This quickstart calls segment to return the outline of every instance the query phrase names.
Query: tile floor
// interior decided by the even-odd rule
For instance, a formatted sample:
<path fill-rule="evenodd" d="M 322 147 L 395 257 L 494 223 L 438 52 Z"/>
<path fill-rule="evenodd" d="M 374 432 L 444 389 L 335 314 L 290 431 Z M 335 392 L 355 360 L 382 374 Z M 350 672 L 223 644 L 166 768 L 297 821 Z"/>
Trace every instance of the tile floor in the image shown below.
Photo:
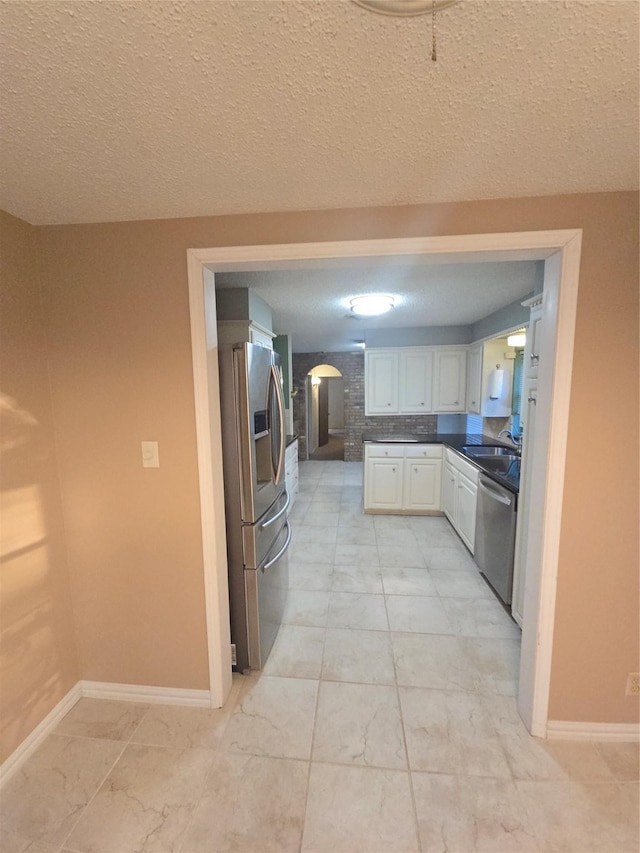
<path fill-rule="evenodd" d="M 543 742 L 529 736 L 514 710 L 520 634 L 478 574 L 468 554 L 443 518 L 370 517 L 362 514 L 361 464 L 315 461 L 300 466 L 301 492 L 291 517 L 296 529 L 290 555 L 290 599 L 285 621 L 263 674 L 235 678 L 231 699 L 221 711 L 82 699 L 4 789 L 0 811 L 0 848 L 7 853 L 89 853 L 321 851 L 337 853 L 558 851 L 619 853 L 638 850 L 638 745 Z"/>

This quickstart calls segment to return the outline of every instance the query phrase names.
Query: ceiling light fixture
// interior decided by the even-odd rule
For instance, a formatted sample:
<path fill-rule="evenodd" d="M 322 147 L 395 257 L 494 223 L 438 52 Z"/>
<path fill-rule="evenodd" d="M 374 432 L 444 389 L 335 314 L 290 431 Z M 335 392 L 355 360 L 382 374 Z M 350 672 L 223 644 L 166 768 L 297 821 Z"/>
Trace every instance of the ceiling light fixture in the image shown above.
<path fill-rule="evenodd" d="M 521 348 L 525 346 L 526 342 L 526 329 L 522 329 L 512 334 L 507 336 L 507 346 L 515 348 Z"/>
<path fill-rule="evenodd" d="M 432 50 L 431 57 L 433 62 L 437 62 L 436 35 L 436 17 L 437 13 L 460 1 L 458 0 L 352 0 L 358 5 L 370 11 L 386 15 L 400 17 L 408 17 L 431 13 L 432 23 Z"/>
<path fill-rule="evenodd" d="M 391 310 L 395 305 L 396 300 L 393 296 L 382 294 L 370 294 L 353 297 L 349 300 L 351 309 L 353 313 L 359 316 L 375 316 L 383 314 Z"/>
<path fill-rule="evenodd" d="M 440 11 L 460 1 L 458 0 L 353 0 L 354 3 L 370 11 L 393 16 L 406 17 L 432 13 L 435 5 L 435 12 Z"/>

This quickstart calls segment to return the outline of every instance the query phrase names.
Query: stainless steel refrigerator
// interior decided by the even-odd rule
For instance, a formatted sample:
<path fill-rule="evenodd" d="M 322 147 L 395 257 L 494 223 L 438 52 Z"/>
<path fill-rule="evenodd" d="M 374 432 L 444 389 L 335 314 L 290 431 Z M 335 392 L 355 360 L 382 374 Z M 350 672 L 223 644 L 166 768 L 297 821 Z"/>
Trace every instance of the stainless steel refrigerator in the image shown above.
<path fill-rule="evenodd" d="M 262 669 L 277 634 L 286 602 L 288 582 L 288 568 L 285 554 L 291 539 L 291 530 L 286 515 L 289 503 L 284 474 L 285 436 L 282 378 L 278 355 L 268 348 L 249 343 L 221 346 L 219 354 L 225 501 L 232 644 L 236 645 L 236 668 L 241 671 Z"/>

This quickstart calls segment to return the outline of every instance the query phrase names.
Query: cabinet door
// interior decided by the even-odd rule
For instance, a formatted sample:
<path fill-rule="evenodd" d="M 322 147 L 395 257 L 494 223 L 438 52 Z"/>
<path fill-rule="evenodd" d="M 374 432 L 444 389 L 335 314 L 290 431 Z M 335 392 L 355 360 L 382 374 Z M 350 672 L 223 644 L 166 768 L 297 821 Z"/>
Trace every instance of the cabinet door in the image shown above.
<path fill-rule="evenodd" d="M 402 509 L 403 493 L 403 459 L 390 459 L 374 458 L 367 460 L 365 471 L 365 509 Z"/>
<path fill-rule="evenodd" d="M 526 378 L 537 378 L 540 361 L 540 354 L 542 323 L 542 304 L 532 308 L 530 312 L 530 320 L 527 332 L 527 338 L 525 350 L 525 361 L 524 370 Z"/>
<path fill-rule="evenodd" d="M 365 356 L 365 414 L 398 414 L 398 367 L 399 361 L 397 352 L 384 352 L 366 351 Z"/>
<path fill-rule="evenodd" d="M 481 410 L 482 375 L 483 363 L 483 348 L 482 343 L 469 348 L 467 370 L 467 411 L 470 413 L 480 414 Z"/>
<path fill-rule="evenodd" d="M 443 476 L 442 501 L 442 507 L 445 514 L 449 519 L 452 525 L 456 526 L 457 506 L 457 486 L 458 472 L 447 462 L 445 462 Z"/>
<path fill-rule="evenodd" d="M 406 459 L 404 465 L 404 508 L 408 510 L 433 511 L 441 510 L 442 477 L 442 461 L 435 459 Z"/>
<path fill-rule="evenodd" d="M 455 349 L 439 349 L 434 352 L 433 391 L 433 412 L 464 412 L 466 405 L 466 361 L 467 353 L 466 348 L 457 348 Z"/>
<path fill-rule="evenodd" d="M 251 342 L 269 349 L 273 349 L 273 337 L 269 334 L 261 330 L 250 324 L 249 328 L 250 340 Z"/>
<path fill-rule="evenodd" d="M 416 414 L 423 414 L 431 411 L 432 362 L 433 358 L 432 352 L 423 350 L 415 352 L 400 352 L 399 375 L 399 413 Z"/>
<path fill-rule="evenodd" d="M 457 488 L 458 494 L 457 517 L 457 529 L 460 536 L 471 552 L 474 553 L 476 517 L 477 486 L 469 480 L 463 474 L 458 474 L 458 483 Z"/>
<path fill-rule="evenodd" d="M 535 433 L 535 425 L 537 401 L 537 380 L 525 380 L 523 387 L 523 394 L 521 424 L 523 432 L 523 442 L 519 491 L 520 499 L 518 511 L 512 598 L 512 614 L 517 623 L 522 626 L 524 603 L 527 540 L 529 524 L 529 504 L 521 498 L 526 494 L 527 483 L 530 475 Z"/>

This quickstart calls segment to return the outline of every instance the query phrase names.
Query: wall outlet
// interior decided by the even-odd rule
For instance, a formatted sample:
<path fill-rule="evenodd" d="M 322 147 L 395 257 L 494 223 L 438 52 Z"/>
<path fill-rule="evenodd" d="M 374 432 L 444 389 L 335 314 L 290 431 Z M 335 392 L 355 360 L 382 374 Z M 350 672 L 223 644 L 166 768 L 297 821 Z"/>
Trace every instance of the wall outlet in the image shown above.
<path fill-rule="evenodd" d="M 640 673 L 629 673 L 628 675 L 625 694 L 627 696 L 635 696 L 640 695 Z"/>

